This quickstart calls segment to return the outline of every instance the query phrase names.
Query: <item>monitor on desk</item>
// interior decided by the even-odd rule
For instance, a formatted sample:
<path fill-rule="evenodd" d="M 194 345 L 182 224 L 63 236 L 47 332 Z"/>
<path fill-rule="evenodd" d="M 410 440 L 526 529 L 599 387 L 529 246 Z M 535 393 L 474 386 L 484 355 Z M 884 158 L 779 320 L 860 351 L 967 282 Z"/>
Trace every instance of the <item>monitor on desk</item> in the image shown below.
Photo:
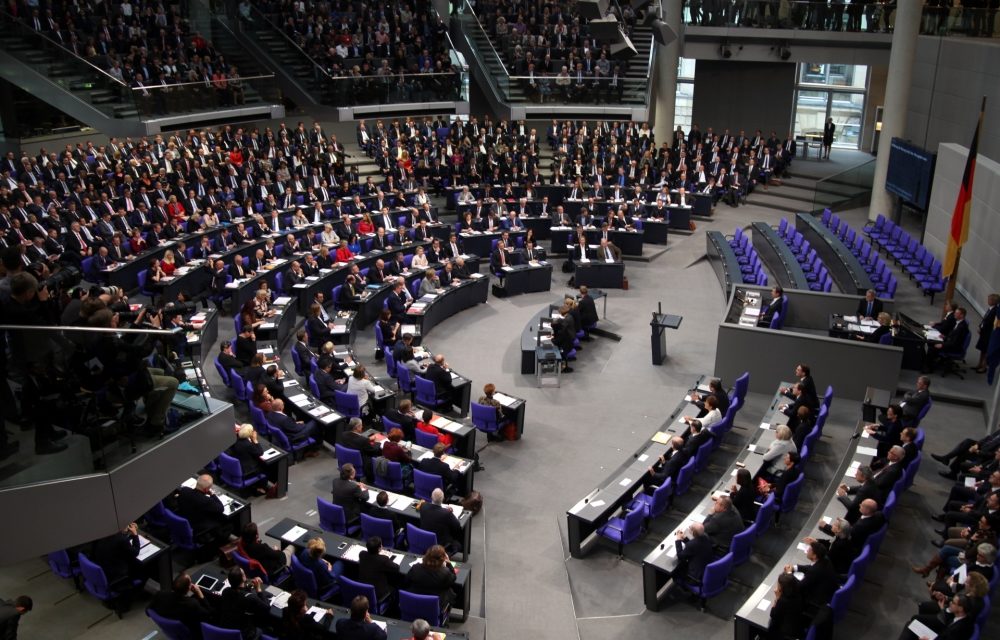
<path fill-rule="evenodd" d="M 920 337 L 924 337 L 924 329 L 923 324 L 902 312 L 897 312 L 897 317 L 900 323 L 900 326 Z"/>

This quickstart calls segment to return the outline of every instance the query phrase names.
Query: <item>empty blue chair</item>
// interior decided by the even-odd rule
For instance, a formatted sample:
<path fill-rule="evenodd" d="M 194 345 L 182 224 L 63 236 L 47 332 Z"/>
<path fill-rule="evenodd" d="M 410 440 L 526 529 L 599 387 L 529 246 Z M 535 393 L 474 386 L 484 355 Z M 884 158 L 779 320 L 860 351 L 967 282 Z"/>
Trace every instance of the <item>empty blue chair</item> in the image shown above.
<path fill-rule="evenodd" d="M 412 395 L 414 394 L 416 389 L 414 380 L 409 369 L 401 363 L 397 363 L 396 370 L 396 378 L 400 392 Z"/>
<path fill-rule="evenodd" d="M 678 472 L 675 493 L 676 496 L 684 495 L 690 488 L 693 481 L 693 477 L 695 473 L 696 460 L 693 456 L 688 462 L 684 464 Z"/>
<path fill-rule="evenodd" d="M 365 478 L 365 470 L 362 453 L 358 450 L 343 446 L 339 444 L 335 444 L 335 452 L 337 460 L 338 469 L 342 468 L 344 464 L 351 463 L 354 467 L 356 474 L 356 478 L 361 479 Z"/>
<path fill-rule="evenodd" d="M 337 578 L 340 593 L 341 601 L 349 605 L 352 600 L 358 596 L 364 596 L 367 598 L 371 608 L 378 614 L 384 614 L 388 608 L 391 601 L 391 596 L 387 596 L 384 600 L 380 601 L 377 598 L 376 592 L 373 585 L 352 580 L 342 575 Z"/>
<path fill-rule="evenodd" d="M 188 550 L 197 550 L 198 546 L 194 538 L 194 533 L 189 521 L 168 509 L 164 509 L 164 513 L 172 544 L 177 547 Z"/>
<path fill-rule="evenodd" d="M 437 545 L 437 537 L 435 533 L 422 529 L 407 522 L 406 527 L 406 536 L 409 552 L 418 555 L 425 553 L 431 547 Z"/>
<path fill-rule="evenodd" d="M 735 397 L 739 399 L 741 403 L 744 401 L 748 389 L 750 376 L 749 372 L 745 372 L 735 380 L 733 388 Z"/>
<path fill-rule="evenodd" d="M 443 408 L 447 410 L 451 409 L 451 401 L 450 396 L 437 394 L 435 383 L 420 376 L 416 376 L 415 384 L 416 390 L 416 395 L 415 400 L 417 404 L 434 409 Z"/>
<path fill-rule="evenodd" d="M 246 489 L 254 486 L 262 482 L 267 482 L 267 476 L 263 473 L 257 473 L 249 476 L 245 476 L 240 461 L 236 458 L 225 453 L 221 453 L 218 457 L 222 482 L 231 487 L 241 489 Z"/>
<path fill-rule="evenodd" d="M 390 349 L 386 347 L 383 350 L 386 369 L 389 376 L 394 379 L 397 379 L 398 375 L 396 362 Z"/>
<path fill-rule="evenodd" d="M 782 495 L 779 508 L 775 515 L 776 522 L 780 521 L 781 514 L 787 513 L 795 509 L 805 480 L 805 474 L 803 473 L 793 481 L 786 485 Z"/>
<path fill-rule="evenodd" d="M 79 566 L 74 566 L 67 551 L 63 549 L 47 554 L 46 559 L 52 572 L 59 577 L 73 580 L 74 584 L 78 591 L 81 589 L 80 582 L 80 570 Z"/>
<path fill-rule="evenodd" d="M 248 400 L 246 392 L 246 382 L 235 369 L 230 371 L 230 375 L 231 387 L 237 399 L 244 402 Z"/>
<path fill-rule="evenodd" d="M 488 436 L 495 435 L 506 423 L 499 422 L 497 409 L 493 406 L 480 404 L 476 402 L 471 402 L 471 420 L 474 427 Z"/>
<path fill-rule="evenodd" d="M 399 597 L 400 619 L 409 622 L 421 618 L 425 620 L 432 626 L 439 627 L 443 625 L 447 619 L 447 609 L 442 610 L 439 597 L 435 595 L 422 595 L 403 590 L 399 590 Z"/>
<path fill-rule="evenodd" d="M 700 610 L 705 611 L 708 599 L 713 597 L 725 590 L 729 583 L 728 579 L 733 567 L 733 553 L 728 553 L 721 558 L 707 565 L 700 582 L 694 582 L 688 577 L 687 588 L 700 598 Z"/>
<path fill-rule="evenodd" d="M 433 489 L 438 488 L 444 490 L 444 482 L 442 477 L 435 474 L 426 473 L 415 468 L 413 472 L 414 488 L 414 495 L 419 499 L 430 501 Z"/>
<path fill-rule="evenodd" d="M 643 526 L 644 510 L 635 509 L 626 512 L 625 517 L 613 517 L 604 525 L 597 529 L 597 534 L 616 543 L 619 557 L 623 557 L 624 546 L 638 539 L 643 532 Z"/>
<path fill-rule="evenodd" d="M 390 461 L 385 461 L 387 474 L 383 475 L 378 474 L 378 464 L 373 465 L 374 483 L 377 487 L 391 491 L 398 492 L 402 492 L 404 488 L 403 473 L 401 463 Z M 386 427 L 387 432 L 390 427 Z"/>
<path fill-rule="evenodd" d="M 349 418 L 361 418 L 361 409 L 358 396 L 352 393 L 344 392 L 338 390 L 334 392 L 335 394 L 335 407 L 338 412 Z"/>
<path fill-rule="evenodd" d="M 361 534 L 362 538 L 366 539 L 376 536 L 380 538 L 384 547 L 391 549 L 397 548 L 402 540 L 402 535 L 397 536 L 392 520 L 374 517 L 367 514 L 361 513 L 360 518 Z"/>
<path fill-rule="evenodd" d="M 854 576 L 849 576 L 845 582 L 834 594 L 831 600 L 830 605 L 832 612 L 832 620 L 835 625 L 845 614 L 851 598 L 858 582 Z"/>
<path fill-rule="evenodd" d="M 192 640 L 192 635 L 189 629 L 185 624 L 178 620 L 163 617 L 148 607 L 145 611 L 148 617 L 157 625 L 168 640 Z"/>
<path fill-rule="evenodd" d="M 227 386 L 231 386 L 231 381 L 229 373 L 221 363 L 217 356 L 214 360 L 215 366 L 223 382 Z"/>
<path fill-rule="evenodd" d="M 652 496 L 643 492 L 637 495 L 627 507 L 629 511 L 637 510 L 642 512 L 645 520 L 648 521 L 666 511 L 670 504 L 670 499 L 673 493 L 673 486 L 672 479 L 667 478 L 665 482 L 654 489 Z"/>
<path fill-rule="evenodd" d="M 352 535 L 361 529 L 358 525 L 348 526 L 345 513 L 342 507 L 318 497 L 317 498 L 317 508 L 320 526 L 324 531 L 328 531 L 344 535 Z"/>
<path fill-rule="evenodd" d="M 305 373 L 299 352 L 294 348 L 291 349 L 291 354 L 296 375 L 301 376 L 305 375 Z"/>
<path fill-rule="evenodd" d="M 231 629 L 221 627 L 204 622 L 201 625 L 202 636 L 203 640 L 242 640 L 242 632 L 238 629 Z"/>
<path fill-rule="evenodd" d="M 741 532 L 732 537 L 731 543 L 729 551 L 733 558 L 733 567 L 740 566 L 748 560 L 752 551 L 752 546 L 757 537 L 756 525 L 752 524 Z"/>

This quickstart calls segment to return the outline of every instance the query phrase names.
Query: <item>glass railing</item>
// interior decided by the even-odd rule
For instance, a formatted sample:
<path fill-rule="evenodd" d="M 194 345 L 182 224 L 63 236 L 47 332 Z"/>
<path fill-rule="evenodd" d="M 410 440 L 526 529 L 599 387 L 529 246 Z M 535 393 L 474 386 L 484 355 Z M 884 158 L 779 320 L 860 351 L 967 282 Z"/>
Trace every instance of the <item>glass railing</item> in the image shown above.
<path fill-rule="evenodd" d="M 110 470 L 154 448 L 162 439 L 187 430 L 222 404 L 210 398 L 197 354 L 189 345 L 197 341 L 196 323 L 187 330 L 168 331 L 158 330 L 1 326 L 7 345 L 4 415 L 9 426 L 20 424 L 21 429 L 0 434 L 0 487 L 11 487 Z M 138 312 L 123 306 L 118 318 L 134 317 Z"/>
<path fill-rule="evenodd" d="M 816 181 L 813 203 L 813 212 L 821 212 L 827 208 L 834 210 L 848 206 L 854 206 L 866 203 L 870 200 L 874 178 L 876 160 L 872 159 L 864 163 L 820 180 Z"/>
<path fill-rule="evenodd" d="M 324 82 L 324 92 L 337 106 L 352 106 L 381 104 L 456 101 L 462 100 L 462 71 L 456 71 L 440 73 L 376 75 L 368 76 L 328 77 Z"/>
<path fill-rule="evenodd" d="M 252 34 L 254 30 L 265 28 L 275 35 L 280 37 L 286 46 L 286 51 L 295 55 L 297 63 L 311 67 L 314 75 L 318 80 L 329 78 L 329 74 L 323 66 L 319 64 L 288 35 L 283 27 L 275 23 L 269 15 L 251 3 L 243 3 L 227 2 L 226 7 L 227 14 L 232 20 L 232 24 L 235 29 Z"/>
<path fill-rule="evenodd" d="M 685 0 L 684 19 L 689 26 L 701 26 L 774 28 L 883 33 L 893 30 L 897 1 L 875 0 L 868 2 L 830 3 L 825 0 L 788 0 L 780 2 L 772 0 L 746 0 L 742 2 L 689 2 Z M 993 37 L 997 14 L 997 8 L 961 6 L 967 3 L 949 2 L 947 7 L 929 6 L 925 3 L 922 9 L 921 33 L 925 35 L 963 35 L 983 37 Z"/>
<path fill-rule="evenodd" d="M 479 22 L 473 10 L 467 2 L 463 2 L 463 8 L 461 14 L 457 17 L 462 25 L 461 33 L 467 44 L 469 50 L 477 60 L 479 68 L 483 70 L 488 80 L 495 88 L 501 100 L 509 101 L 510 89 L 510 78 L 503 61 L 493 46 L 488 35 Z M 486 43 L 485 47 L 479 45 L 480 41 Z"/>
<path fill-rule="evenodd" d="M 193 82 L 162 85 L 146 85 L 129 87 L 131 99 L 141 117 L 148 118 L 207 111 L 223 108 L 238 108 L 249 103 L 260 104 L 273 104 L 280 103 L 282 98 L 280 89 L 274 81 L 274 74 L 247 76 L 238 76 Z"/>
<path fill-rule="evenodd" d="M 98 65 L 100 61 L 96 56 L 92 61 L 75 55 L 56 41 L 18 21 L 6 11 L 0 11 L 0 19 L 5 32 L 1 37 L 5 40 L 4 48 L 5 52 L 48 78 L 48 80 L 74 95 L 107 116 L 113 118 L 121 117 L 122 112 L 131 108 L 131 96 L 127 84 L 113 77 Z"/>

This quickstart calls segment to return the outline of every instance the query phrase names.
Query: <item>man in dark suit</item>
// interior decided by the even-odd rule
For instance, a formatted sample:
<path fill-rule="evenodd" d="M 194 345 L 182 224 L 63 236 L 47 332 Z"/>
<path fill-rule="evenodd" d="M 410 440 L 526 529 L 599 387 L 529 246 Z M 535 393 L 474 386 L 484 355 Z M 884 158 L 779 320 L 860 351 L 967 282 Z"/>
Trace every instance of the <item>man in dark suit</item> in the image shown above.
<path fill-rule="evenodd" d="M 902 420 L 904 425 L 909 426 L 915 425 L 916 419 L 925 405 L 930 401 L 929 388 L 931 380 L 926 376 L 922 375 L 918 377 L 915 390 L 906 392 L 900 405 L 902 412 Z"/>
<path fill-rule="evenodd" d="M 331 502 L 338 505 L 344 510 L 346 522 L 350 524 L 359 521 L 362 505 L 367 501 L 368 491 L 364 484 L 355 481 L 356 473 L 354 466 L 350 462 L 341 466 L 339 476 L 333 480 L 331 494 Z"/>
<path fill-rule="evenodd" d="M 109 583 L 115 588 L 127 587 L 126 591 L 132 587 L 127 582 L 130 577 L 140 575 L 141 567 L 137 559 L 140 547 L 137 525 L 132 522 L 128 527 L 107 537 L 99 539 L 92 544 L 89 553 L 90 559 L 102 568 Z"/>
<path fill-rule="evenodd" d="M 852 525 L 857 522 L 861 515 L 860 506 L 865 500 L 871 499 L 878 502 L 881 496 L 881 492 L 873 481 L 874 473 L 869 465 L 862 465 L 857 468 L 854 476 L 859 484 L 852 486 L 842 483 L 837 490 L 838 500 L 846 507 L 847 511 L 845 518 Z M 829 527 L 829 525 L 824 525 L 820 528 L 829 533 L 823 526 Z"/>
<path fill-rule="evenodd" d="M 395 284 L 392 291 L 387 298 L 387 307 L 391 314 L 391 322 L 396 323 L 403 323 L 406 318 L 406 311 L 405 282 L 401 277 Z"/>
<path fill-rule="evenodd" d="M 359 581 L 374 586 L 377 598 L 381 601 L 391 595 L 393 588 L 401 583 L 402 577 L 399 566 L 389 557 L 382 554 L 382 540 L 376 536 L 372 536 L 366 542 L 366 550 L 360 551 L 358 565 Z"/>
<path fill-rule="evenodd" d="M 422 376 L 434 383 L 437 396 L 444 396 L 450 394 L 452 390 L 452 383 L 448 365 L 444 358 L 443 354 L 437 354 Z"/>
<path fill-rule="evenodd" d="M 419 462 L 419 468 L 422 472 L 439 476 L 443 479 L 446 495 L 452 495 L 458 479 L 459 474 L 448 465 L 443 459 L 446 454 L 447 448 L 445 445 L 439 442 L 433 448 L 433 455 Z"/>
<path fill-rule="evenodd" d="M 850 535 L 851 542 L 855 549 L 856 553 L 860 553 L 869 536 L 879 531 L 885 523 L 885 517 L 879 509 L 878 504 L 874 499 L 866 499 L 861 504 L 859 508 L 861 515 L 857 521 L 852 527 Z"/>
<path fill-rule="evenodd" d="M 687 440 L 685 446 L 685 452 L 689 457 L 697 454 L 698 449 L 712 437 L 712 433 L 708 429 L 703 427 L 701 421 L 697 420 L 690 421 L 689 430 L 686 432 Z"/>
<path fill-rule="evenodd" d="M 677 583 L 681 585 L 689 578 L 700 583 L 703 577 L 705 567 L 714 559 L 713 543 L 705 532 L 705 526 L 701 523 L 695 522 L 690 525 L 687 532 L 679 531 L 676 534 L 677 565 L 671 573 L 671 578 Z"/>
<path fill-rule="evenodd" d="M 890 448 L 887 454 L 887 462 L 885 466 L 875 472 L 873 479 L 880 492 L 880 497 L 879 504 L 883 504 L 884 500 L 902 475 L 903 469 L 902 461 L 905 456 L 905 452 L 902 446 L 897 445 Z"/>
<path fill-rule="evenodd" d="M 443 505 L 445 494 L 441 489 L 437 488 L 432 491 L 430 503 L 426 502 L 420 507 L 420 528 L 433 533 L 437 536 L 438 544 L 444 547 L 449 555 L 462 552 L 463 530 L 458 518 L 454 515 L 449 507 Z"/>
<path fill-rule="evenodd" d="M 202 622 L 209 622 L 213 613 L 212 608 L 206 600 L 204 594 L 199 586 L 193 583 L 189 575 L 185 572 L 181 572 L 173 581 L 171 589 L 162 588 L 153 597 L 149 607 L 158 614 L 166 618 L 179 621 L 192 631 L 192 638 L 196 632 L 200 632 L 200 626 Z"/>
<path fill-rule="evenodd" d="M 946 610 L 936 615 L 920 614 L 912 617 L 899 636 L 899 640 L 917 640 L 918 636 L 908 628 L 914 620 L 918 620 L 938 635 L 936 640 L 969 640 L 974 633 L 976 620 L 974 616 L 977 609 L 972 607 L 971 599 L 966 595 L 960 593 L 949 598 Z"/>
<path fill-rule="evenodd" d="M 580 318 L 582 326 L 586 332 L 586 327 L 590 327 L 597 324 L 599 318 L 594 300 L 589 294 L 588 287 L 584 285 L 579 288 L 579 294 L 577 303 L 580 313 Z M 589 340 L 591 339 L 588 333 L 584 339 Z"/>
<path fill-rule="evenodd" d="M 349 428 L 341 433 L 337 440 L 337 444 L 360 452 L 366 458 L 378 457 L 381 451 L 380 447 L 375 443 L 374 437 L 370 437 L 363 435 L 363 423 L 361 419 L 357 418 L 352 418 L 349 424 Z"/>
<path fill-rule="evenodd" d="M 684 448 L 684 439 L 679 436 L 673 436 L 670 441 L 671 449 L 659 457 L 658 461 L 649 467 L 649 476 L 643 480 L 648 493 L 652 488 L 660 486 L 669 479 L 674 480 L 681 467 L 686 463 L 689 457 Z"/>
<path fill-rule="evenodd" d="M 769 327 L 773 318 L 776 313 L 780 313 L 783 302 L 783 290 L 779 285 L 772 288 L 772 299 L 762 312 L 758 321 L 758 326 L 763 327 Z"/>
<path fill-rule="evenodd" d="M 347 386 L 347 379 L 342 370 L 334 368 L 334 358 L 328 355 L 320 356 L 314 376 L 319 393 L 320 399 L 325 403 L 330 404 L 334 402 L 336 398 L 336 391 L 346 392 Z"/>
<path fill-rule="evenodd" d="M 803 574 L 800 584 L 800 591 L 807 607 L 814 612 L 827 605 L 840 584 L 838 575 L 828 557 L 828 548 L 817 541 L 807 545 L 806 556 L 813 563 L 809 565 L 785 565 L 785 573 L 792 573 L 799 572 Z"/>
<path fill-rule="evenodd" d="M 205 537 L 211 537 L 216 543 L 225 540 L 231 532 L 231 528 L 226 519 L 223 503 L 213 492 L 213 479 L 211 475 L 205 474 L 198 477 L 194 488 L 181 487 L 177 496 L 177 514 L 188 521 L 196 538 Z"/>
<path fill-rule="evenodd" d="M 962 353 L 965 346 L 965 341 L 970 332 L 969 326 L 966 317 L 966 311 L 964 307 L 959 307 L 954 311 L 955 321 L 954 328 L 945 336 L 943 341 L 935 344 L 928 344 L 924 373 L 930 373 L 934 370 L 941 353 Z"/>
<path fill-rule="evenodd" d="M 272 427 L 280 429 L 293 445 L 302 442 L 315 435 L 317 428 L 315 421 L 306 422 L 298 421 L 284 413 L 284 400 L 277 398 L 272 401 L 271 410 L 267 415 L 268 422 Z M 315 457 L 319 452 L 307 452 L 306 456 Z"/>
<path fill-rule="evenodd" d="M 744 524 L 739 512 L 735 509 L 729 496 L 720 496 L 715 500 L 712 513 L 705 518 L 704 525 L 706 534 L 710 537 L 717 549 L 727 552 L 730 547 L 733 537 L 744 530 Z"/>
<path fill-rule="evenodd" d="M 855 315 L 864 318 L 876 318 L 882 311 L 883 307 L 883 303 L 877 299 L 874 290 L 869 289 L 866 293 L 864 298 L 859 303 Z"/>
<path fill-rule="evenodd" d="M 416 419 L 410 413 L 412 406 L 412 401 L 405 399 L 400 401 L 399 406 L 394 408 L 387 409 L 383 417 L 397 424 L 403 430 L 405 439 L 411 442 L 414 438 Z"/>

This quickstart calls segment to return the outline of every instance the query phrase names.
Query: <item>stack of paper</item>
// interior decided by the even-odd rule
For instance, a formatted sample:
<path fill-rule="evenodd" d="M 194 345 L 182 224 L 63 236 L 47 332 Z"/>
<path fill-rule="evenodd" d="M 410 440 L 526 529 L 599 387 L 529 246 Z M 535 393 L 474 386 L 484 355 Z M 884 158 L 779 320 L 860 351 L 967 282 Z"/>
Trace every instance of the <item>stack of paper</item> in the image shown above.
<path fill-rule="evenodd" d="M 280 537 L 284 540 L 291 542 L 295 542 L 305 534 L 307 533 L 307 529 L 297 525 L 295 525 Z"/>

